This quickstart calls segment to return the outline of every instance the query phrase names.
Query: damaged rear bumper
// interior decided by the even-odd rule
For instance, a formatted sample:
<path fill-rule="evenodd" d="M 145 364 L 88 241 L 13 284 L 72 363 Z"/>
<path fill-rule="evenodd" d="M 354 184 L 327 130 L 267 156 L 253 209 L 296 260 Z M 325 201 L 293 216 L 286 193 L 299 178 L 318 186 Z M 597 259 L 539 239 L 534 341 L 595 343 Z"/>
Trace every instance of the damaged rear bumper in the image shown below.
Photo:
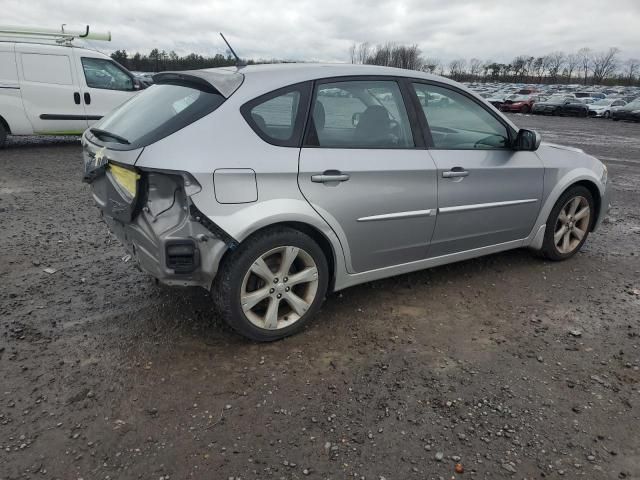
<path fill-rule="evenodd" d="M 112 204 L 123 204 L 123 197 L 116 198 L 118 190 L 114 187 L 112 178 L 107 174 L 94 179 L 91 184 L 93 196 L 110 230 L 122 243 L 141 268 L 164 284 L 178 286 L 199 286 L 210 289 L 222 257 L 228 248 L 234 246 L 234 241 L 221 230 L 215 231 L 214 224 L 200 213 L 185 192 L 181 176 L 145 171 L 139 198 L 132 199 L 131 215 L 124 217 L 113 211 Z"/>

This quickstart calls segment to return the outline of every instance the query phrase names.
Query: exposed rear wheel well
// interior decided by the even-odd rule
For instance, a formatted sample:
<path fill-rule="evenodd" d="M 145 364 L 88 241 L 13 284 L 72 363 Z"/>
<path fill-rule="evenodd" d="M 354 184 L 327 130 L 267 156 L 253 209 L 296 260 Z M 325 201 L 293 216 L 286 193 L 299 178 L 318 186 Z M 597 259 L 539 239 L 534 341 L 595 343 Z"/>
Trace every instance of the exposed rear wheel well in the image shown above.
<path fill-rule="evenodd" d="M 319 245 L 323 252 L 327 261 L 329 269 L 329 277 L 328 292 L 332 292 L 335 282 L 335 273 L 336 255 L 330 242 L 322 232 L 310 225 L 300 222 L 281 222 L 266 226 L 252 233 L 249 238 L 265 230 L 277 227 L 287 227 L 302 232 L 311 238 Z M 227 250 L 219 262 L 221 266 L 232 250 Z"/>
<path fill-rule="evenodd" d="M 582 180 L 575 183 L 568 187 L 567 190 L 575 185 L 579 185 L 583 186 L 589 190 L 594 200 L 595 214 L 591 220 L 590 230 L 592 230 L 597 218 L 599 217 L 601 208 L 601 199 L 600 192 L 596 184 L 590 181 L 586 180 Z"/>

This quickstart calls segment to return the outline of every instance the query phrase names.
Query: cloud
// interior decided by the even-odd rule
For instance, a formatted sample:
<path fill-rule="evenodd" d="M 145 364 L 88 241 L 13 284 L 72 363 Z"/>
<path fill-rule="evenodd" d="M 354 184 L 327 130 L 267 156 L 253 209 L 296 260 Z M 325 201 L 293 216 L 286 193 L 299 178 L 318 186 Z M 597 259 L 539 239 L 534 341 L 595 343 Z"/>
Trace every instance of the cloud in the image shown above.
<path fill-rule="evenodd" d="M 93 42 L 96 48 L 106 51 L 124 48 L 129 52 L 147 52 L 153 48 L 185 54 L 192 52 L 208 55 L 225 52 L 225 47 L 217 33 L 223 31 L 241 57 L 249 58 L 276 58 L 330 61 L 348 61 L 348 48 L 354 42 L 383 43 L 389 41 L 419 45 L 424 55 L 446 60 L 462 57 L 508 61 L 518 54 L 540 55 L 557 50 L 568 52 L 587 46 L 595 50 L 604 50 L 613 45 L 621 49 L 623 57 L 640 57 L 640 3 L 636 0 L 562 0 L 543 0 L 520 2 L 509 0 L 322 0 L 231 0 L 140 0 L 97 2 L 82 0 L 3 0 L 2 24 L 53 27 L 64 23 L 77 28 L 89 23 L 95 30 L 111 30 L 113 37 L 112 43 Z"/>

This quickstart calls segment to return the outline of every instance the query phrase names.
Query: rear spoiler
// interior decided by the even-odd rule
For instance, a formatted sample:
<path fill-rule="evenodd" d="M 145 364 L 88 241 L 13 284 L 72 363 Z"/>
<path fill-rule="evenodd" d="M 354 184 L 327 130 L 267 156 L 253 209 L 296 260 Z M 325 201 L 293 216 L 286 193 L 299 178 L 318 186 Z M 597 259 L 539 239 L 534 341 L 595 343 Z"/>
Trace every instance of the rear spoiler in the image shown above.
<path fill-rule="evenodd" d="M 236 71 L 224 69 L 204 69 L 205 70 L 175 71 L 161 72 L 153 75 L 153 79 L 156 84 L 165 84 L 190 85 L 198 89 L 205 91 L 219 94 L 228 99 L 241 85 L 244 79 L 244 75 Z"/>

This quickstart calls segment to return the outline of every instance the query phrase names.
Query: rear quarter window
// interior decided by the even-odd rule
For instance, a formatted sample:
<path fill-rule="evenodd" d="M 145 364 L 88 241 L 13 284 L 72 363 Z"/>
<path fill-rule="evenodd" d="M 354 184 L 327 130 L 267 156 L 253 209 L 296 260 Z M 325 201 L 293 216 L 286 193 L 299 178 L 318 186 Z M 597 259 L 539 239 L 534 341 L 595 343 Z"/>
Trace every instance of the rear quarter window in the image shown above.
<path fill-rule="evenodd" d="M 240 109 L 243 116 L 256 134 L 266 142 L 276 146 L 299 147 L 301 142 L 306 112 L 311 87 L 309 83 L 303 83 L 290 86 L 265 94 L 246 103 Z"/>

